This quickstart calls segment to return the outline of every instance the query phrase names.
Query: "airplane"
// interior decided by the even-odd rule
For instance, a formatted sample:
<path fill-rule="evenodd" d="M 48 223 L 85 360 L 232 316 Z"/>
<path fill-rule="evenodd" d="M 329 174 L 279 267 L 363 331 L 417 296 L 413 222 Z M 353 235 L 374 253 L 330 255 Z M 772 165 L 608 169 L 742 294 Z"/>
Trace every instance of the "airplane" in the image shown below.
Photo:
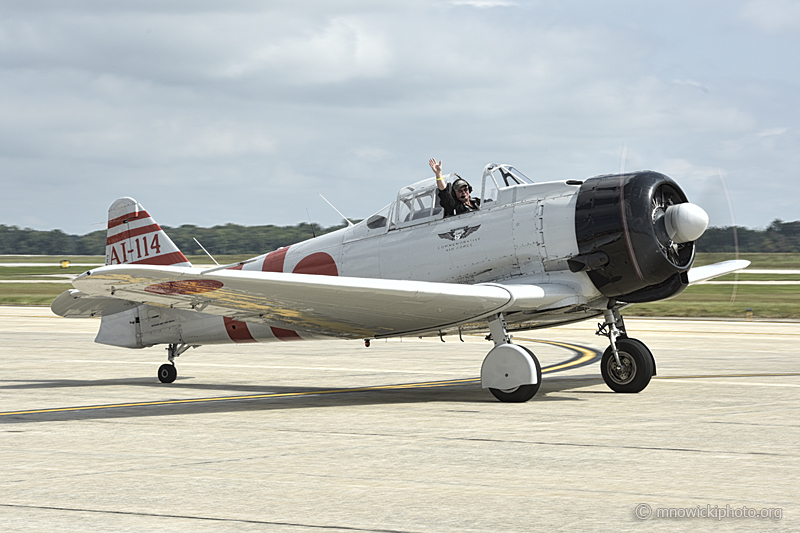
<path fill-rule="evenodd" d="M 541 385 L 541 366 L 533 351 L 512 342 L 511 333 L 603 317 L 597 331 L 609 340 L 599 365 L 604 382 L 616 393 L 639 393 L 657 372 L 653 354 L 643 342 L 628 336 L 620 311 L 630 305 L 675 297 L 689 285 L 746 268 L 750 261 L 736 260 L 692 268 L 697 241 L 708 225 L 708 216 L 702 208 L 690 202 L 675 180 L 655 171 L 642 171 L 598 176 L 587 179 L 535 183 L 509 164 L 488 164 L 483 171 L 479 188 L 480 210 L 443 218 L 434 177 L 401 188 L 394 201 L 359 223 L 234 264 L 204 268 L 194 267 L 139 202 L 127 197 L 115 200 L 109 208 L 105 264 L 75 277 L 72 288 L 53 300 L 51 310 L 62 317 L 102 317 L 95 342 L 130 349 L 166 344 L 168 361 L 157 370 L 160 382 L 171 383 L 178 377 L 174 359 L 189 349 L 208 344 L 337 339 L 369 340 L 407 336 L 440 336 L 484 332 L 493 343 L 481 366 L 481 386 L 503 402 L 526 402 L 534 396 Z"/>

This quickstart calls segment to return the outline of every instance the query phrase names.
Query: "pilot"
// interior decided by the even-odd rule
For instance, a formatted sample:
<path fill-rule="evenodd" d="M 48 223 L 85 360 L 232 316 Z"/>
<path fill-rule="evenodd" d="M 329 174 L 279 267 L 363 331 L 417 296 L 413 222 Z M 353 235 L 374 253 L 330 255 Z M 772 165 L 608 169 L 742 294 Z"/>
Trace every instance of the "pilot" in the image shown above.
<path fill-rule="evenodd" d="M 440 204 L 444 211 L 444 217 L 452 216 L 472 211 L 479 211 L 480 200 L 471 198 L 472 188 L 467 181 L 459 177 L 451 184 L 448 184 L 442 176 L 442 164 L 440 160 L 437 164 L 436 158 L 430 158 L 429 163 L 436 176 L 436 182 L 439 190 L 438 195 L 440 200 Z"/>

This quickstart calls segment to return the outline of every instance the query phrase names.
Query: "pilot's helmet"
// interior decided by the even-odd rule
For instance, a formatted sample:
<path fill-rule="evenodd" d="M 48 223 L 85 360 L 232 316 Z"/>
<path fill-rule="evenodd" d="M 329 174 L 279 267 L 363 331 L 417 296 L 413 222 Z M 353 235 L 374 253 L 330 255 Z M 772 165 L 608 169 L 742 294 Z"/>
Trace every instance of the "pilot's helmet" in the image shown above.
<path fill-rule="evenodd" d="M 459 177 L 459 178 L 454 181 L 453 184 L 452 189 L 454 193 L 458 191 L 465 186 L 468 187 L 469 192 L 472 193 L 472 188 L 470 184 L 465 180 L 464 179 Z"/>

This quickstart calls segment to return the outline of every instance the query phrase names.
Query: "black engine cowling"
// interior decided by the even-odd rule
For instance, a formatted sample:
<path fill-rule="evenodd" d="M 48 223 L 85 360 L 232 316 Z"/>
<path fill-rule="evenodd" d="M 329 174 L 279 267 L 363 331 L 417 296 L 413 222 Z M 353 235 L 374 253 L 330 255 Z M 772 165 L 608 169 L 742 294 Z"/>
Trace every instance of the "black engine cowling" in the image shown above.
<path fill-rule="evenodd" d="M 688 284 L 687 273 L 695 257 L 695 242 L 673 243 L 666 228 L 665 212 L 670 206 L 687 202 L 685 194 L 672 179 L 662 174 L 650 171 L 596 177 L 585 181 L 579 191 L 575 212 L 576 235 L 580 254 L 568 262 L 572 271 L 586 271 L 593 283 L 604 296 L 628 303 L 639 303 L 659 300 L 680 294 Z"/>

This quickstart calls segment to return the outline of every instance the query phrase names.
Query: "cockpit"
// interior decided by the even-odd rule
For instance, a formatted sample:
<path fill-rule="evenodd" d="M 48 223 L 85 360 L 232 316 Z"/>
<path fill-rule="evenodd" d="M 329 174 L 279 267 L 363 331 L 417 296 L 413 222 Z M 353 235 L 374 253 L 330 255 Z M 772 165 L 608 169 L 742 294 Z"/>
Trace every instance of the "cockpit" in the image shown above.
<path fill-rule="evenodd" d="M 399 191 L 396 201 L 380 210 L 366 220 L 366 233 L 374 233 L 397 229 L 424 223 L 443 218 L 443 210 L 439 203 L 438 190 L 435 178 L 429 178 L 404 187 Z M 504 203 L 503 198 L 506 193 L 517 187 L 533 184 L 533 181 L 512 166 L 503 164 L 489 164 L 484 169 L 479 187 L 480 195 L 472 194 L 481 200 L 481 209 L 488 209 Z M 460 177 L 456 174 L 449 174 L 444 177 L 449 183 Z M 473 189 L 479 189 L 472 183 Z"/>

